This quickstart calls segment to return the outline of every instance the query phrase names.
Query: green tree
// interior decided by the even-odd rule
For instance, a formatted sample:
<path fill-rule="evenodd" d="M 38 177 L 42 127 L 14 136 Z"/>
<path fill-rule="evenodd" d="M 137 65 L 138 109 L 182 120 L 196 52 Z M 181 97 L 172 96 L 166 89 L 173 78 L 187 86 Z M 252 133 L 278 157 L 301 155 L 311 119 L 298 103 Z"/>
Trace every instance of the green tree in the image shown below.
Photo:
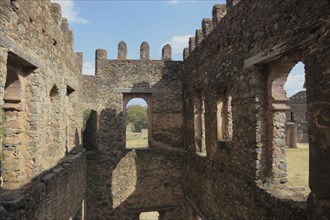
<path fill-rule="evenodd" d="M 144 128 L 147 126 L 147 108 L 139 105 L 132 105 L 127 107 L 127 114 L 126 125 L 130 123 L 133 123 L 135 132 L 136 131 L 139 132 Z"/>

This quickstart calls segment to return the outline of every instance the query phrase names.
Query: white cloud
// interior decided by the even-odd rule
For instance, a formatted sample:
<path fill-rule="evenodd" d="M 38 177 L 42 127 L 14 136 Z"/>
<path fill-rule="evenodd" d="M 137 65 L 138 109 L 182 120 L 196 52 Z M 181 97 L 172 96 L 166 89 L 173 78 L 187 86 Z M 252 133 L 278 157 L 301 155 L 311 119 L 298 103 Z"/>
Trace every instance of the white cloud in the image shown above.
<path fill-rule="evenodd" d="M 182 36 L 173 36 L 170 41 L 165 43 L 162 47 L 167 43 L 171 45 L 172 49 L 172 53 L 175 54 L 182 54 L 184 48 L 188 47 L 189 37 L 193 37 L 190 35 L 186 35 Z"/>
<path fill-rule="evenodd" d="M 289 97 L 293 95 L 302 90 L 306 90 L 303 87 L 303 85 L 305 81 L 305 74 L 304 65 L 302 62 L 298 62 L 292 69 L 289 74 L 286 82 L 284 86 L 284 88 L 287 92 L 287 96 Z"/>
<path fill-rule="evenodd" d="M 95 75 L 95 68 L 93 64 L 89 62 L 84 62 L 86 63 L 83 63 L 82 71 L 84 75 Z"/>
<path fill-rule="evenodd" d="M 302 90 L 306 90 L 303 87 L 304 81 L 305 83 L 305 78 L 304 74 L 295 75 L 293 74 L 289 74 L 289 75 L 286 82 L 284 86 L 284 88 L 287 92 L 287 96 L 289 97 Z"/>
<path fill-rule="evenodd" d="M 169 5 L 176 5 L 178 2 L 178 0 L 168 0 L 167 3 Z"/>
<path fill-rule="evenodd" d="M 77 9 L 75 5 L 73 0 L 52 0 L 52 2 L 57 3 L 61 5 L 62 15 L 63 17 L 67 18 L 70 23 L 81 24 L 85 24 L 89 22 L 87 20 L 80 17 L 79 14 L 79 9 Z"/>
<path fill-rule="evenodd" d="M 172 6 L 178 5 L 180 3 L 195 3 L 199 0 L 167 0 L 166 3 L 167 5 Z"/>

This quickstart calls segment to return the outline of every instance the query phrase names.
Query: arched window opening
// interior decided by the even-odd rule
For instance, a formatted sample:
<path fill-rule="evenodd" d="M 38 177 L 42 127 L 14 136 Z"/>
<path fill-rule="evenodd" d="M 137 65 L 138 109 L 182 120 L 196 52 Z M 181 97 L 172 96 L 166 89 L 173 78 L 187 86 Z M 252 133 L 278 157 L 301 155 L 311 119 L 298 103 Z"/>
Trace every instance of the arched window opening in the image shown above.
<path fill-rule="evenodd" d="M 273 183 L 281 183 L 282 190 L 289 190 L 291 196 L 285 197 L 297 200 L 306 200 L 310 191 L 308 183 L 309 171 L 309 154 L 308 143 L 301 143 L 309 138 L 307 129 L 308 125 L 305 119 L 307 109 L 306 104 L 306 92 L 304 88 L 304 65 L 301 61 L 303 56 L 298 52 L 286 55 L 274 62 L 268 65 L 268 77 L 267 81 L 268 103 L 268 120 L 267 139 L 266 168 L 265 173 L 269 172 Z"/>
<path fill-rule="evenodd" d="M 232 98 L 228 93 L 228 92 L 225 91 L 220 93 L 217 103 L 217 140 L 220 141 L 230 141 L 232 138 L 232 108 L 231 104 Z"/>
<path fill-rule="evenodd" d="M 152 212 L 144 212 L 140 213 L 139 218 L 139 220 L 158 220 L 160 216 L 159 212 L 155 211 L 150 211 Z"/>
<path fill-rule="evenodd" d="M 149 147 L 148 138 L 148 105 L 146 101 L 144 99 L 140 98 L 133 98 L 127 103 L 126 108 L 126 118 L 125 122 L 126 130 L 126 148 L 145 148 Z"/>
<path fill-rule="evenodd" d="M 203 91 L 200 89 L 195 91 L 194 106 L 194 121 L 195 141 L 195 149 L 198 154 L 206 156 L 207 152 L 206 151 L 205 128 L 204 114 L 205 112 L 204 96 Z"/>
<path fill-rule="evenodd" d="M 4 156 L 0 158 L 2 165 L 1 169 L 2 171 L 2 177 L 6 180 L 3 184 L 4 188 L 12 189 L 21 187 L 28 179 L 30 170 L 26 169 L 25 163 L 28 163 L 28 157 L 25 157 L 27 151 L 26 146 L 28 146 L 30 139 L 28 132 L 29 122 L 27 119 L 29 118 L 29 112 L 25 110 L 30 108 L 28 104 L 29 100 L 25 99 L 26 93 L 30 91 L 28 76 L 35 68 L 35 67 L 20 57 L 10 52 L 8 54 L 6 68 L 7 69 L 6 76 L 3 98 L 3 105 L 1 106 L 5 112 L 4 113 L 5 118 L 4 123 L 5 134 L 4 139 L 4 146 L 0 148 L 0 156 Z M 19 182 L 17 177 L 17 176 L 19 176 Z"/>
<path fill-rule="evenodd" d="M 298 62 L 292 69 L 289 74 L 286 82 L 284 88 L 287 92 L 287 96 L 289 97 L 289 101 L 288 105 L 291 109 L 286 112 L 287 121 L 286 126 L 286 150 L 287 176 L 287 181 L 286 185 L 292 187 L 303 187 L 301 191 L 307 197 L 310 191 L 308 183 L 309 171 L 309 155 L 308 132 L 308 124 L 306 116 L 307 107 L 305 102 L 307 101 L 305 87 L 304 89 L 305 79 L 304 63 Z"/>

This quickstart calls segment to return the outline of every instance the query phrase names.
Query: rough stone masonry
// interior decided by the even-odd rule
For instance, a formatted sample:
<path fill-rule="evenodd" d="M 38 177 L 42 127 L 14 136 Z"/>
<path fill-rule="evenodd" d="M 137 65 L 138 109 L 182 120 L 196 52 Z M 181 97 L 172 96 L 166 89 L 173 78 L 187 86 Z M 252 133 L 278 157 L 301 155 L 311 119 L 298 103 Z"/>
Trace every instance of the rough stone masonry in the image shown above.
<path fill-rule="evenodd" d="M 73 34 L 66 19 L 61 17 L 61 6 L 48 0 L 25 1 L 21 0 L 1 0 L 0 5 L 0 98 L 1 102 L 0 121 L 1 156 L 0 219 L 140 219 L 140 213 L 157 211 L 161 220 L 234 219 L 330 219 L 330 2 L 326 0 L 312 1 L 282 0 L 227 0 L 226 5 L 217 4 L 213 7 L 212 18 L 201 18 L 202 26 L 189 41 L 189 47 L 183 50 L 183 61 L 172 61 L 171 56 L 171 45 L 164 45 L 161 60 L 151 60 L 148 42 L 140 42 L 140 60 L 128 60 L 127 46 L 124 40 L 118 43 L 118 59 L 110 60 L 105 49 L 96 49 L 95 76 L 82 76 L 82 54 L 73 52 Z M 285 186 L 287 179 L 285 152 L 285 127 L 288 102 L 283 86 L 291 69 L 299 60 L 305 64 L 307 109 L 310 151 L 309 183 L 311 192 L 307 199 L 299 200 L 281 197 L 281 186 Z M 143 98 L 148 106 L 148 147 L 140 149 L 127 149 L 125 131 L 126 105 L 132 98 Z M 83 121 L 83 112 L 91 112 L 84 126 Z"/>

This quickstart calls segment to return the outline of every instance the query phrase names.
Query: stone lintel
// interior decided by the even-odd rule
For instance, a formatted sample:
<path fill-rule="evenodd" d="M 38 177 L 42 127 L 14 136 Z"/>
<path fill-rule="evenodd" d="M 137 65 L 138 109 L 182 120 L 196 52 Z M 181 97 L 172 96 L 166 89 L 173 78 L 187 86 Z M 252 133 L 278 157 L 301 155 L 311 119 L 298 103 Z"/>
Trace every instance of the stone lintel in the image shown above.
<path fill-rule="evenodd" d="M 294 50 L 295 48 L 297 49 L 301 46 L 297 45 L 293 45 L 289 46 L 290 45 L 286 42 L 283 42 L 271 48 L 267 49 L 262 52 L 261 52 L 254 56 L 244 60 L 244 69 L 251 67 L 252 65 L 259 64 L 263 64 L 268 63 L 277 59 L 283 54 L 290 51 Z"/>
<path fill-rule="evenodd" d="M 18 46 L 18 44 L 14 42 L 10 39 L 8 37 L 0 35 L 0 44 L 9 50 L 13 55 L 17 57 L 17 58 L 23 65 L 28 66 L 35 69 L 38 68 L 44 68 L 44 66 L 38 59 L 27 53 L 26 53 L 24 49 Z"/>
<path fill-rule="evenodd" d="M 117 88 L 112 90 L 114 91 L 112 92 L 119 93 L 148 93 L 148 94 L 152 93 L 156 94 L 161 92 L 157 89 L 149 88 Z"/>

